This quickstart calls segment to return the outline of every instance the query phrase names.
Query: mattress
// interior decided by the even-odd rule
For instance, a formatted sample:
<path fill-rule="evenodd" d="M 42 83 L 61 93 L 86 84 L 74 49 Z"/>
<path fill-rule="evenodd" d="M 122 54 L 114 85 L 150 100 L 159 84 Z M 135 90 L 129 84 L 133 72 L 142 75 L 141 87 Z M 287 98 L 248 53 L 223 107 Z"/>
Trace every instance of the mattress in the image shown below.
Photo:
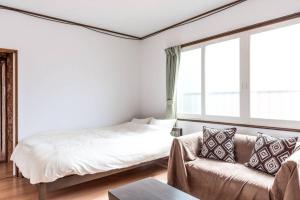
<path fill-rule="evenodd" d="M 125 168 L 145 162 L 161 158 L 168 156 L 173 138 L 170 134 L 170 130 L 165 129 L 157 126 L 145 124 L 137 124 L 130 122 L 121 125 L 98 129 L 89 129 L 69 131 L 54 131 L 37 134 L 29 137 L 19 142 L 14 151 L 11 158 L 25 177 L 29 179 L 31 184 L 35 184 L 43 182 L 52 182 L 60 178 L 70 175 L 80 175 L 93 174 L 112 170 Z"/>

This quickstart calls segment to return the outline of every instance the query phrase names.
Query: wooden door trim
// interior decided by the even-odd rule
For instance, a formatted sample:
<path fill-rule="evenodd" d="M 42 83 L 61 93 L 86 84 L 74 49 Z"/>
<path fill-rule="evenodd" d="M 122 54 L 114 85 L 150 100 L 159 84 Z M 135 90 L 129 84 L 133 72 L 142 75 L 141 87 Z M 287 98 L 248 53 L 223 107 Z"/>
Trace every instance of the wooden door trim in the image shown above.
<path fill-rule="evenodd" d="M 7 57 L 11 56 L 11 62 L 12 70 L 11 68 L 12 74 L 11 78 L 12 80 L 12 87 L 11 89 L 13 90 L 12 97 L 12 113 L 9 113 L 10 114 L 12 115 L 12 125 L 11 123 L 12 129 L 12 135 L 13 133 L 12 140 L 12 150 L 14 149 L 18 142 L 18 51 L 14 49 L 12 49 L 0 48 L 0 53 L 5 53 L 10 55 Z M 14 174 L 18 174 L 18 171 L 16 167 L 14 165 Z M 6 118 L 6 125 L 8 120 Z M 9 71 L 7 67 L 6 71 Z M 8 114 L 8 112 L 6 117 L 8 118 Z M 8 127 L 5 128 L 8 129 Z M 8 146 L 8 145 L 9 144 L 5 145 Z M 7 101 L 6 104 L 7 106 Z M 9 156 L 8 159 L 9 161 Z"/>

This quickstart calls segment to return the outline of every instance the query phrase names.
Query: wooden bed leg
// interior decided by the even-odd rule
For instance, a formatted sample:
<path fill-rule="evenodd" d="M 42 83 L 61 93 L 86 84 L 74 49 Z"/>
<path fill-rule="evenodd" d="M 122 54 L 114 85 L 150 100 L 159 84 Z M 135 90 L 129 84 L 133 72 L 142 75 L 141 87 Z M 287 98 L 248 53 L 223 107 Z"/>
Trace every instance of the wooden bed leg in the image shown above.
<path fill-rule="evenodd" d="M 23 178 L 24 178 L 23 174 L 21 172 L 17 167 L 16 170 L 16 177 Z"/>
<path fill-rule="evenodd" d="M 47 192 L 47 185 L 45 183 L 41 183 L 37 185 L 38 192 L 39 198 L 39 200 L 46 200 Z"/>
<path fill-rule="evenodd" d="M 20 172 L 18 174 L 19 179 L 20 178 L 24 178 L 23 174 Z"/>

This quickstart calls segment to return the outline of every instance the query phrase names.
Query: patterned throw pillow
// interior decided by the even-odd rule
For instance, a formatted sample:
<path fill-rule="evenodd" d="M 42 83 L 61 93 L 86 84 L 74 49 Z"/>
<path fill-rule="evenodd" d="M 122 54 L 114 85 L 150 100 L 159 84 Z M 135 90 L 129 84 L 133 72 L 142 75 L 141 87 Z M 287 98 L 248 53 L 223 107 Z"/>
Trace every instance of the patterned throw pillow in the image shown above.
<path fill-rule="evenodd" d="M 293 152 L 293 153 L 300 150 L 300 145 L 299 144 L 297 145 L 296 143 L 296 146 Z"/>
<path fill-rule="evenodd" d="M 235 161 L 234 148 L 234 136 L 237 128 L 221 129 L 209 128 L 204 126 L 203 129 L 203 144 L 201 150 L 201 156 L 205 158 L 208 158 L 218 160 L 222 160 L 228 162 L 234 163 Z"/>
<path fill-rule="evenodd" d="M 249 161 L 246 165 L 247 166 L 261 171 L 269 174 L 274 175 L 277 173 L 280 168 L 282 163 L 292 154 L 296 145 L 298 137 L 293 137 L 285 139 L 283 139 L 277 138 L 260 133 L 259 133 Z"/>

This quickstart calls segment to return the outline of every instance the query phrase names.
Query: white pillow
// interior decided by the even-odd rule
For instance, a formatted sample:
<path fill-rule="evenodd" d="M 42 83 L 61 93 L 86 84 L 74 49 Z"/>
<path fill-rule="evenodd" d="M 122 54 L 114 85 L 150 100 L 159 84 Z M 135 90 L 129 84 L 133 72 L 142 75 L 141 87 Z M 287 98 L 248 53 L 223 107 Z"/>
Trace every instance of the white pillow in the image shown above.
<path fill-rule="evenodd" d="M 152 118 L 149 118 L 141 119 L 134 118 L 130 121 L 137 124 L 149 124 Z"/>
<path fill-rule="evenodd" d="M 164 120 L 152 118 L 150 122 L 150 125 L 155 125 L 166 129 L 170 132 L 171 132 L 176 122 L 176 119 L 162 119 Z"/>

